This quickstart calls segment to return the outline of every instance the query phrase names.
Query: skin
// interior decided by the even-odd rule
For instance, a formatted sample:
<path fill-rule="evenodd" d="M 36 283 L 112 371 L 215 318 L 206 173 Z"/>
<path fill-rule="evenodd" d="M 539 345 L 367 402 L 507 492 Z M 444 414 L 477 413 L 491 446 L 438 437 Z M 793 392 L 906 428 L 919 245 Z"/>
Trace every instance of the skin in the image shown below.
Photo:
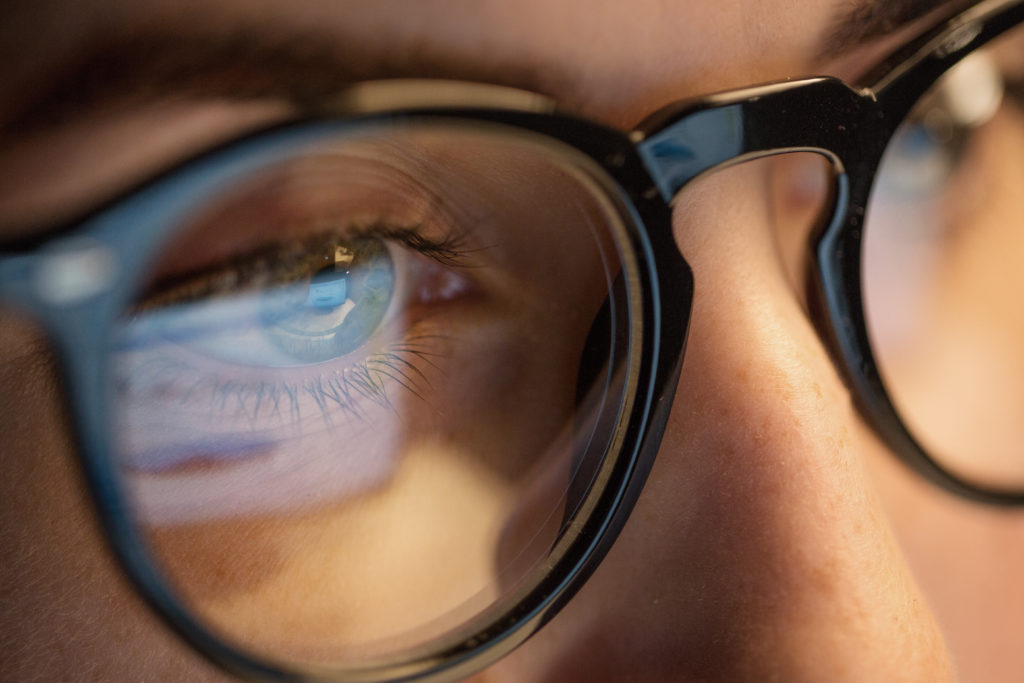
<path fill-rule="evenodd" d="M 1024 664 L 1018 626 L 1024 615 L 1024 515 L 971 504 L 936 490 L 903 468 L 859 416 L 808 316 L 801 283 L 810 196 L 769 161 L 737 167 L 697 182 L 675 204 L 672 228 L 697 282 L 687 354 L 668 429 L 647 486 L 621 536 L 597 572 L 559 616 L 521 649 L 477 677 L 478 681 L 903 680 L 1013 680 Z M 826 72 L 849 76 L 865 66 L 886 40 L 823 61 L 819 47 L 840 2 L 764 1 L 587 3 L 489 0 L 472 4 L 438 0 L 418 3 L 218 3 L 77 7 L 52 25 L 53 45 L 30 41 L 1 98 L 6 117 L 73 52 L 80 34 L 138 21 L 140 26 L 174 24 L 273 26 L 284 32 L 316 29 L 356 55 L 381 48 L 418 55 L 410 73 L 479 78 L 543 90 L 581 114 L 624 128 L 673 99 L 798 74 Z M 32 328 L 4 312 L 0 324 L 0 410 L 4 558 L 0 603 L 7 618 L 0 627 L 3 670 L 19 680 L 218 680 L 224 676 L 170 634 L 133 594 L 106 552 L 73 461 L 55 372 L 44 342 Z M 130 100 L 3 137 L 0 149 L 0 212 L 5 236 L 25 235 L 165 160 L 282 113 L 278 103 L 256 101 L 237 106 L 204 102 L 135 107 Z M 356 71 L 374 74 L 375 60 L 353 56 Z M 93 172 L 93 158 L 109 161 Z"/>

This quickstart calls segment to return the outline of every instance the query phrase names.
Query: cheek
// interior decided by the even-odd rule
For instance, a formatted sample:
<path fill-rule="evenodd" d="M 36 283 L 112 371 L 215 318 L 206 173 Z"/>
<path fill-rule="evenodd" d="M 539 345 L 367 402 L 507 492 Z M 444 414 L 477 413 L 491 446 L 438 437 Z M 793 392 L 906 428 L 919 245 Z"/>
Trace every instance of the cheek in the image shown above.
<path fill-rule="evenodd" d="M 0 431 L 3 435 L 0 462 L 5 475 L 0 478 L 0 536 L 3 540 L 4 559 L 0 566 L 0 605 L 6 617 L 0 621 L 0 642 L 5 643 L 4 672 L 15 679 L 72 680 L 86 675 L 107 680 L 137 680 L 152 677 L 168 680 L 222 681 L 221 676 L 164 628 L 135 595 L 108 554 L 81 477 L 63 414 L 56 374 L 45 348 L 35 331 L 0 311 Z"/>
<path fill-rule="evenodd" d="M 912 571 L 947 640 L 954 662 L 963 680 L 1016 680 L 1024 664 L 1024 656 L 1020 649 L 1020 625 L 1024 619 L 1024 586 L 1020 579 L 1024 572 L 1024 513 L 1018 510 L 994 508 L 961 500 L 936 488 L 902 465 L 890 452 L 879 445 L 868 451 L 867 466 L 891 524 Z"/>
<path fill-rule="evenodd" d="M 589 326 L 582 317 L 549 310 L 538 301 L 519 304 L 515 316 L 497 305 L 488 312 L 464 310 L 433 323 L 439 342 L 422 371 L 419 395 L 399 399 L 371 426 L 374 434 L 395 433 L 388 460 L 396 465 L 372 487 L 347 499 L 251 517 L 152 527 L 150 536 L 160 558 L 191 604 L 207 620 L 253 649 L 292 658 L 321 660 L 381 655 L 416 644 L 494 599 L 537 561 L 557 530 L 570 469 L 573 411 L 580 351 Z"/>

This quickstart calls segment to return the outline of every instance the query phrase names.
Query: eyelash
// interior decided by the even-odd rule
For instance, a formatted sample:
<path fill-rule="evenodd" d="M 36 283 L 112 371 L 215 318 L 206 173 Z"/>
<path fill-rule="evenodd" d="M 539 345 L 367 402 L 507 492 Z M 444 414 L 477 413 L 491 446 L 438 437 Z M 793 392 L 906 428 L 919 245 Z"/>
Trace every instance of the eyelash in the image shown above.
<path fill-rule="evenodd" d="M 265 261 L 271 256 L 282 256 L 290 250 L 293 261 L 301 254 L 310 253 L 317 245 L 333 240 L 352 242 L 365 239 L 374 239 L 398 244 L 448 267 L 465 267 L 465 260 L 469 252 L 464 243 L 465 235 L 450 230 L 437 240 L 423 236 L 422 226 L 396 227 L 379 220 L 362 227 L 353 227 L 346 230 L 323 231 L 311 238 L 289 245 L 280 243 L 228 259 L 222 266 L 197 273 L 185 273 L 154 283 L 144 297 L 129 311 L 129 316 L 164 306 L 186 303 L 258 283 L 268 271 Z"/>
<path fill-rule="evenodd" d="M 434 359 L 439 356 L 420 347 L 432 341 L 442 341 L 447 337 L 437 334 L 418 334 L 392 345 L 385 351 L 371 355 L 366 360 L 333 372 L 331 377 L 320 376 L 300 382 L 281 381 L 274 385 L 263 382 L 255 386 L 233 380 L 219 380 L 209 390 L 211 397 L 211 417 L 229 416 L 228 403 L 234 396 L 235 414 L 245 413 L 248 418 L 248 406 L 255 403 L 250 419 L 257 420 L 264 399 L 269 397 L 274 404 L 274 415 L 280 415 L 280 402 L 286 398 L 290 404 L 289 413 L 296 424 L 301 418 L 298 397 L 304 394 L 310 396 L 320 408 L 324 419 L 330 421 L 329 403 L 340 408 L 347 418 L 364 419 L 363 411 L 359 406 L 359 396 L 384 408 L 393 409 L 384 380 L 391 379 L 420 400 L 424 400 L 423 389 L 429 388 L 430 380 L 410 358 L 414 358 L 437 369 Z M 206 382 L 205 377 L 188 389 L 182 399 L 183 404 Z"/>
<path fill-rule="evenodd" d="M 327 428 L 340 420 L 347 424 L 366 421 L 372 409 L 396 410 L 392 389 L 398 388 L 425 402 L 431 383 L 426 371 L 442 372 L 438 360 L 449 337 L 428 321 L 432 314 L 410 313 L 420 303 L 429 310 L 439 302 L 423 296 L 421 278 L 431 279 L 431 273 L 410 259 L 419 256 L 450 272 L 462 266 L 466 252 L 463 239 L 453 231 L 436 240 L 425 237 L 420 227 L 396 227 L 377 221 L 364 228 L 346 230 L 343 237 L 324 232 L 304 243 L 334 239 L 350 243 L 360 239 L 375 239 L 414 252 L 411 256 L 392 260 L 397 284 L 382 318 L 355 349 L 321 362 L 278 368 L 268 365 L 254 377 L 231 370 L 242 361 L 214 356 L 212 367 L 205 367 L 208 359 L 201 349 L 193 349 L 170 338 L 148 338 L 159 344 L 174 344 L 183 353 L 146 358 L 148 340 L 145 331 L 134 341 L 128 332 L 125 361 L 118 375 L 118 394 L 140 406 L 140 419 L 128 416 L 128 430 L 145 429 L 145 417 L 154 411 L 166 413 L 158 420 L 200 420 L 192 425 L 208 439 L 236 436 L 242 440 L 282 429 L 308 430 L 317 410 Z M 167 278 L 159 286 L 170 288 L 150 294 L 124 320 L 127 327 L 149 311 L 254 289 L 264 279 L 268 256 L 289 247 L 276 246 L 243 258 L 233 258 L 202 274 L 176 278 L 177 287 Z M 125 454 L 133 467 L 157 470 L 180 463 L 175 442 L 150 442 Z"/>

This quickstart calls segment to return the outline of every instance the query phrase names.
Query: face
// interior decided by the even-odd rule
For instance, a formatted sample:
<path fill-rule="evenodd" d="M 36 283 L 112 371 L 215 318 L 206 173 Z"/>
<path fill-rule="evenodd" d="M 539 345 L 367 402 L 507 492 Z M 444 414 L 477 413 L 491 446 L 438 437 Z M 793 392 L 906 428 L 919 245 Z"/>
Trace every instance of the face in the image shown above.
<path fill-rule="evenodd" d="M 185 591 L 210 621 L 244 628 L 242 638 L 255 647 L 294 639 L 289 655 L 316 657 L 323 633 L 385 638 L 430 614 L 502 588 L 481 548 L 508 547 L 545 525 L 523 519 L 559 507 L 552 497 L 572 449 L 564 432 L 587 333 L 620 263 L 608 263 L 616 238 L 605 208 L 560 166 L 513 143 L 506 148 L 425 133 L 402 139 L 350 138 L 318 155 L 276 165 L 190 217 L 180 248 L 153 275 L 123 330 L 115 374 L 124 408 L 120 447 L 156 553 L 186 560 L 169 572 L 198 577 Z M 536 636 L 474 681 L 896 680 L 1014 680 L 1024 663 L 1017 627 L 1024 615 L 1024 514 L 955 499 L 904 468 L 859 414 L 820 337 L 805 293 L 809 235 L 824 193 L 819 161 L 790 155 L 738 165 L 693 182 L 674 202 L 671 229 L 696 281 L 687 351 L 667 430 L 648 481 L 618 541 L 580 592 Z M 0 239 L 31 237 L 176 161 L 294 114 L 294 99 L 316 99 L 352 81 L 395 76 L 456 78 L 516 86 L 546 94 L 576 114 L 625 130 L 670 101 L 754 83 L 820 72 L 853 79 L 930 19 L 923 12 L 880 24 L 851 23 L 848 2 L 729 0 L 715 3 L 638 1 L 614 4 L 489 0 L 464 7 L 453 2 L 121 3 L 96 1 L 67 7 L 39 3 L 3 28 L 18 57 L 0 90 Z M 75 462 L 58 375 L 44 338 L 24 320 L 0 308 L 0 413 L 4 551 L 2 582 L 4 668 L 17 678 L 220 680 L 226 676 L 170 633 L 137 597 L 106 550 Z M 386 400 L 364 390 L 345 410 L 372 418 L 386 408 L 403 414 L 402 429 L 368 432 L 352 420 L 343 438 L 377 445 L 371 463 L 324 461 L 307 429 L 299 437 L 261 401 L 223 387 L 264 382 L 245 375 L 249 355 L 266 346 L 295 383 L 307 382 L 303 363 L 326 353 L 304 333 L 340 322 L 322 312 L 297 319 L 269 300 L 214 305 L 168 321 L 160 314 L 204 282 L 178 276 L 230 262 L 241 230 L 268 245 L 290 240 L 331 263 L 315 277 L 324 298 L 338 296 L 339 271 L 366 273 L 344 280 L 354 309 L 390 321 L 380 333 L 331 349 L 331 359 L 369 342 L 392 373 L 411 366 L 403 352 L 439 360 L 402 376 L 412 390 Z M 944 215 L 971 214 L 970 230 L 929 262 L 940 301 L 969 320 L 994 290 L 975 274 L 998 268 L 1019 281 L 1017 269 L 988 246 L 1021 212 L 1009 191 L 1005 203 L 942 205 Z M 920 339 L 948 339 L 927 348 L 936 359 L 963 345 L 934 311 L 922 310 L 917 328 L 877 340 L 887 351 L 881 369 L 901 387 L 895 399 L 926 407 L 908 419 L 935 424 L 950 407 L 914 399 L 954 391 L 918 370 Z M 956 183 L 986 185 L 1020 172 L 994 151 L 1020 140 L 1019 111 L 1003 109 L 978 134 Z M 462 491 L 406 532 L 425 548 L 392 558 L 378 542 L 382 520 L 437 488 Z M 265 426 L 251 460 L 209 463 L 245 413 L 194 410 L 190 399 L 229 395 Z M 159 341 L 217 318 L 269 320 L 265 337 L 210 335 L 165 350 Z M 310 227 L 339 207 L 360 218 L 357 231 L 312 244 Z M 325 565 L 367 589 L 355 600 L 309 592 Z M 326 526 L 388 575 L 371 575 L 314 537 Z M 381 225 L 417 225 L 432 247 L 410 256 Z M 454 205 L 472 216 L 498 216 L 461 241 L 451 239 Z M 169 424 L 186 424 L 202 441 L 203 459 L 163 437 Z M 345 490 L 320 487 L 317 500 L 294 500 L 338 466 L 352 473 Z M 250 516 L 287 513 L 270 531 L 226 514 L 242 506 Z M 428 569 L 437 546 L 462 559 L 459 572 Z M 322 192 L 310 178 L 344 177 L 345 194 Z M 277 460 L 283 444 L 303 454 L 302 467 L 282 468 Z M 929 438 L 956 446 L 979 436 L 951 430 Z M 384 177 L 427 177 L 421 187 L 374 183 Z M 396 297 L 408 304 L 397 322 L 382 311 Z M 303 618 L 281 624 L 273 618 L 285 603 Z M 924 211 L 905 203 L 886 212 L 898 219 Z M 367 197 L 390 196 L 385 222 Z M 538 472 L 525 490 L 509 471 Z M 580 235 L 559 231 L 567 224 L 588 226 L 582 251 Z M 508 372 L 528 354 L 533 375 Z M 487 452 L 486 462 L 465 463 L 464 452 Z M 476 393 L 479 386 L 501 386 L 500 398 Z M 474 178 L 472 197 L 458 196 L 465 178 Z M 430 410 L 419 393 L 454 409 Z M 232 499 L 243 480 L 256 495 Z M 508 520 L 508 499 L 527 500 Z M 93 51 L 88 80 L 77 69 Z M 490 434 L 517 435 L 494 448 Z M 355 495 L 358 507 L 328 504 Z M 902 246 L 867 245 L 886 254 Z M 868 314 L 886 320 L 882 303 Z"/>

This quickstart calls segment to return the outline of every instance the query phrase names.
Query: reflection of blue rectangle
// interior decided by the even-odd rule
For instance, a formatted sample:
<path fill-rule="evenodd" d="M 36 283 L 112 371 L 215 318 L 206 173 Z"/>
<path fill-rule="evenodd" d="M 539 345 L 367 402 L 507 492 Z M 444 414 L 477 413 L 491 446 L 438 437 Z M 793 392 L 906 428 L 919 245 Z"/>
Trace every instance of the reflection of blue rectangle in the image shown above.
<path fill-rule="evenodd" d="M 339 277 L 339 279 L 319 282 L 315 281 L 310 283 L 306 305 L 312 307 L 335 307 L 344 303 L 347 297 L 347 282 L 345 277 Z"/>

